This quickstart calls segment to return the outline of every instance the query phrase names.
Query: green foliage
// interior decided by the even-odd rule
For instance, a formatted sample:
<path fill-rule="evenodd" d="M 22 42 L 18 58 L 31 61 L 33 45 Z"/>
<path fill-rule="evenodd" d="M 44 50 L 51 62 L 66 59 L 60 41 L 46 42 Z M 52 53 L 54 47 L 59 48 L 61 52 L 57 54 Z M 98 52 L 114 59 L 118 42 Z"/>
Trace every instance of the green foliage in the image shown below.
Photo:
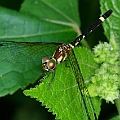
<path fill-rule="evenodd" d="M 52 78 L 52 73 L 48 79 L 46 79 L 39 85 L 34 88 L 29 89 L 31 90 L 26 90 L 24 91 L 25 95 L 30 96 L 33 98 L 35 98 L 39 101 L 41 101 L 48 109 L 49 107 L 49 111 L 53 111 L 53 114 L 56 114 L 56 118 L 59 119 L 61 118 L 63 120 L 69 119 L 69 120 L 73 119 L 77 120 L 88 119 L 87 116 L 87 114 L 85 112 L 84 104 L 81 97 L 74 75 L 67 59 L 67 65 L 69 65 L 69 66 L 66 67 L 66 62 L 63 63 L 57 66 L 55 77 L 53 82 L 51 84 L 49 89 L 49 83 Z M 84 78 L 86 81 L 87 82 L 94 71 L 98 66 L 97 65 L 94 61 L 94 56 L 91 51 L 89 51 L 85 48 L 75 48 L 75 50 L 74 51 L 79 61 L 79 65 L 80 65 L 82 69 L 82 73 L 84 73 Z M 96 114 L 98 115 L 100 110 L 100 100 L 96 98 L 93 98 L 95 110 L 96 110 Z M 93 113 L 90 114 L 92 114 L 90 118 L 93 120 L 96 119 L 93 117 Z M 81 54 L 78 53 L 81 51 Z M 84 54 L 85 52 L 86 54 L 86 55 Z M 86 71 L 87 69 L 87 73 Z"/>
<path fill-rule="evenodd" d="M 33 42 L 51 42 L 64 43 L 62 42 L 68 43 L 73 40 L 76 36 L 80 34 L 80 29 L 79 31 L 80 23 L 78 12 L 78 4 L 77 0 L 66 0 L 68 1 L 63 0 L 59 1 L 51 0 L 25 0 L 21 7 L 20 13 L 0 7 L 0 29 L 1 27 L 0 36 L 0 40 L 14 41 L 21 42 L 19 41 L 28 42 L 26 41 Z M 55 114 L 57 119 L 59 118 L 63 120 L 73 119 L 77 120 L 84 119 L 88 120 L 83 104 L 73 72 L 69 63 L 68 58 L 67 61 L 57 66 L 56 72 L 54 80 L 50 86 L 50 89 L 48 85 L 51 79 L 53 74 L 51 73 L 49 78 L 45 79 L 41 84 L 36 86 L 36 87 L 29 90 L 24 91 L 25 95 L 30 97 L 35 98 L 39 101 L 51 111 Z M 20 88 L 25 88 L 28 84 L 33 83 L 41 76 L 43 71 L 41 67 L 41 59 L 39 62 L 23 63 L 18 63 L 14 62 L 14 63 L 4 61 L 0 62 L 0 96 L 2 96 L 13 93 Z M 119 25 L 120 23 L 119 0 L 114 1 L 110 0 L 100 0 L 102 14 L 109 9 L 113 9 L 113 14 L 103 24 L 106 37 L 110 40 L 110 35 L 113 34 L 115 38 L 113 38 L 119 42 L 120 37 L 119 33 L 120 33 Z M 92 52 L 85 48 L 75 48 L 74 52 L 76 56 L 84 79 L 88 86 L 90 86 L 89 82 L 91 77 L 94 73 L 98 66 L 94 60 L 94 56 Z M 97 98 L 92 98 L 94 105 L 95 112 L 98 116 L 100 112 L 100 107 L 101 101 Z M 89 89 L 90 95 L 96 94 L 95 92 Z M 92 111 L 91 113 L 91 119 L 94 119 Z M 53 54 L 52 52 L 49 54 Z"/>
<path fill-rule="evenodd" d="M 113 118 L 109 120 L 119 120 L 120 118 L 120 116 L 116 116 Z"/>
<path fill-rule="evenodd" d="M 100 0 L 101 8 L 100 6 L 102 13 L 110 8 L 111 10 L 112 8 L 113 12 L 109 19 L 103 23 L 104 27 L 103 27 L 105 32 L 104 32 L 106 36 L 108 39 L 109 40 L 111 36 L 111 34 L 114 35 L 115 38 L 113 38 L 117 41 L 120 41 L 120 37 L 119 32 L 120 34 L 120 27 L 119 29 L 120 23 L 119 18 L 120 20 L 120 15 L 119 6 L 120 8 L 119 0 L 111 1 L 113 0 Z"/>
<path fill-rule="evenodd" d="M 69 21 L 69 23 L 65 21 L 63 22 L 60 18 L 64 18 L 64 16 L 65 15 L 60 15 L 59 22 L 61 23 L 59 23 L 53 22 L 37 18 L 37 16 L 39 16 L 41 5 L 41 3 L 37 5 L 39 8 L 39 12 L 37 9 L 36 4 L 34 0 L 33 1 L 28 1 L 27 6 L 31 6 L 31 2 L 32 2 L 33 7 L 35 7 L 36 11 L 35 9 L 37 15 L 33 17 L 33 16 L 29 14 L 30 15 L 23 14 L 23 10 L 22 10 L 27 1 L 25 2 L 24 3 L 20 13 L 10 10 L 0 7 L 0 18 L 1 16 L 0 25 L 1 30 L 0 33 L 0 39 L 10 41 L 25 42 L 29 41 L 30 42 L 55 42 L 59 43 L 68 42 L 72 39 L 72 40 L 76 37 L 77 33 L 76 25 L 77 23 L 75 22 L 79 21 L 78 16 L 77 8 L 73 6 L 71 6 L 71 10 L 76 13 L 74 17 L 75 21 Z M 20 88 L 24 88 L 29 85 L 27 84 L 33 83 L 39 78 L 43 75 L 43 71 L 41 67 L 41 59 L 37 62 L 32 62 L 28 63 L 28 62 L 19 63 L 15 61 L 14 63 L 14 59 L 13 57 L 13 62 L 2 61 L 0 64 L 1 68 L 0 71 L 1 75 L 0 80 L 0 96 L 2 96 L 13 93 Z M 52 49 L 48 47 L 48 51 Z M 29 11 L 31 11 L 27 8 L 24 8 Z M 58 13 L 57 12 L 54 16 L 58 15 Z M 3 53 L 7 55 L 9 53 Z M 53 54 L 53 51 L 50 53 Z M 66 18 L 65 18 L 65 19 L 70 20 Z M 48 7 L 48 6 L 49 5 L 45 6 Z M 14 50 L 17 51 L 17 50 L 18 49 Z M 8 50 L 4 51 L 7 52 L 7 51 Z M 46 13 L 41 13 L 44 14 Z"/>
<path fill-rule="evenodd" d="M 101 43 L 101 42 L 96 46 L 95 46 L 94 50 L 95 56 L 94 61 L 95 59 L 96 63 L 100 64 L 100 68 L 98 69 L 96 69 L 95 74 L 91 79 L 91 81 L 93 84 L 91 87 L 93 86 L 95 93 L 103 99 L 105 99 L 108 103 L 109 101 L 113 103 L 114 103 L 114 100 L 119 98 L 119 80 L 120 82 L 119 75 L 119 67 L 120 65 L 119 60 L 119 56 L 120 58 L 118 46 L 114 39 L 114 36 L 111 36 L 110 43 L 108 44 L 107 42 Z"/>

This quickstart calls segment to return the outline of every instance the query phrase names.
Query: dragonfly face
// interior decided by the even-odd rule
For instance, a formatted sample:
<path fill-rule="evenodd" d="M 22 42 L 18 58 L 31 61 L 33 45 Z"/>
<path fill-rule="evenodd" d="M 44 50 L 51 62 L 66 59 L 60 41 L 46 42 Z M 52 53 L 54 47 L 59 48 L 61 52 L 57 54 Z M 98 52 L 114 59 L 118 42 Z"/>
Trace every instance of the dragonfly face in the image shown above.
<path fill-rule="evenodd" d="M 56 67 L 56 60 L 52 58 L 48 57 L 50 56 L 45 56 L 42 60 L 42 66 L 45 71 L 51 71 L 55 69 Z"/>

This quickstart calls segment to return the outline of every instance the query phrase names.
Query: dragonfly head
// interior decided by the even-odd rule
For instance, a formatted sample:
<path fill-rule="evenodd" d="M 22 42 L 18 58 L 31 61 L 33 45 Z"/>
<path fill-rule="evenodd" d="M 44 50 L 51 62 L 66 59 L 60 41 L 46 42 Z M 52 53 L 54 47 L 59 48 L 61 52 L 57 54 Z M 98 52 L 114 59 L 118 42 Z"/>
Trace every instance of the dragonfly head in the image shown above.
<path fill-rule="evenodd" d="M 55 69 L 56 67 L 56 60 L 48 56 L 45 56 L 42 60 L 42 66 L 45 71 L 51 71 Z"/>

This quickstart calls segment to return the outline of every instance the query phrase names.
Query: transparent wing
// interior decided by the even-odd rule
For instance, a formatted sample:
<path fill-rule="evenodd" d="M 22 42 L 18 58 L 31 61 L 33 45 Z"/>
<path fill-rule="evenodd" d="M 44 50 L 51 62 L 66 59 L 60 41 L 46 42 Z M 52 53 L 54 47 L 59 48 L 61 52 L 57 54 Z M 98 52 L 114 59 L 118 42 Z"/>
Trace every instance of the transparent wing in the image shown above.
<path fill-rule="evenodd" d="M 78 89 L 80 94 L 79 93 L 80 103 L 80 112 L 82 113 L 83 117 L 83 119 L 90 120 L 97 120 L 97 116 L 95 110 L 95 108 L 92 102 L 92 100 L 90 96 L 86 86 L 83 78 L 82 75 L 81 71 L 76 58 L 73 49 L 68 57 L 70 64 L 72 68 L 72 70 L 74 74 L 76 81 L 78 85 Z"/>
<path fill-rule="evenodd" d="M 47 55 L 49 56 L 53 56 L 52 55 L 58 46 L 57 44 L 56 46 L 57 42 L 56 44 L 52 43 L 48 43 L 36 42 L 15 42 L 9 41 L 11 42 L 7 41 L 0 41 L 0 61 L 18 62 L 23 62 L 21 63 L 28 62 L 37 62 L 41 61 L 42 58 Z"/>

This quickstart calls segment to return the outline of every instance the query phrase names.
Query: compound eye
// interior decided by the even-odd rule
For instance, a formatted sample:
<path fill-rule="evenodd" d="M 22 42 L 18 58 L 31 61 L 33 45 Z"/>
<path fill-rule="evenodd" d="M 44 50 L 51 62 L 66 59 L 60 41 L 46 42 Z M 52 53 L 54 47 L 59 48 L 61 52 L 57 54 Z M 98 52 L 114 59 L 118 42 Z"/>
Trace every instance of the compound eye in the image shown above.
<path fill-rule="evenodd" d="M 50 57 L 49 56 L 45 56 L 42 60 L 42 63 L 48 62 L 50 59 Z"/>
<path fill-rule="evenodd" d="M 48 68 L 50 71 L 55 69 L 56 65 L 56 61 L 52 59 L 48 61 L 47 64 Z"/>
<path fill-rule="evenodd" d="M 45 56 L 42 60 L 42 65 L 43 69 L 47 71 L 51 71 L 55 69 L 56 65 L 56 61 L 55 60 L 50 58 L 49 56 Z"/>
<path fill-rule="evenodd" d="M 47 65 L 47 63 L 42 63 L 42 67 L 45 71 L 49 71 Z"/>

